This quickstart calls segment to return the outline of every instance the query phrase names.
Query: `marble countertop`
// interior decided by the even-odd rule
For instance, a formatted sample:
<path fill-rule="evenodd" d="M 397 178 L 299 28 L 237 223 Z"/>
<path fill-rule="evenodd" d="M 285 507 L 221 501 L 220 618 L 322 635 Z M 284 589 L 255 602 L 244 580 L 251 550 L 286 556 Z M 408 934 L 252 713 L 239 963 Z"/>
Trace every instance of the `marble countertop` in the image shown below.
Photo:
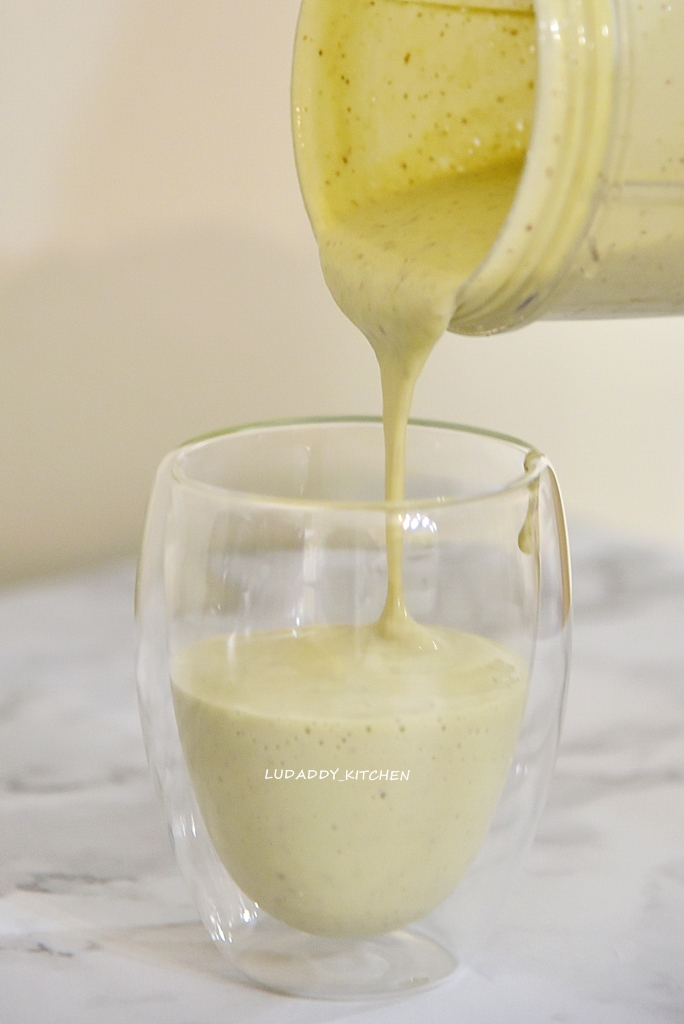
<path fill-rule="evenodd" d="M 281 997 L 239 982 L 203 930 L 175 866 L 148 776 L 137 714 L 133 669 L 132 564 L 123 564 L 0 593 L 0 1024 L 214 1024 L 316 1022 L 475 1024 L 641 1024 L 684 1022 L 684 557 L 577 533 L 574 538 L 575 634 L 571 687 L 561 750 L 547 805 L 525 871 L 484 953 L 466 976 L 396 1002 L 328 1003 Z"/>

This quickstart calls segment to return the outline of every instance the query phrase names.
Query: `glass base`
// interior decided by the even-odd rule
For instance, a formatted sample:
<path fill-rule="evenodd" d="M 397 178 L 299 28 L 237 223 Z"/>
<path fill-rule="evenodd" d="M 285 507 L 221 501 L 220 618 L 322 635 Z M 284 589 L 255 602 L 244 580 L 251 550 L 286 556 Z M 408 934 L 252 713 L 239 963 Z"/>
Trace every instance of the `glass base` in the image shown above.
<path fill-rule="evenodd" d="M 457 966 L 455 958 L 436 942 L 422 935 L 405 930 L 362 939 L 332 939 L 308 934 L 283 926 L 274 928 L 265 922 L 257 926 L 243 946 L 225 950 L 239 970 L 252 981 L 268 989 L 291 995 L 323 999 L 340 1000 L 398 995 L 439 982 L 449 976 Z"/>

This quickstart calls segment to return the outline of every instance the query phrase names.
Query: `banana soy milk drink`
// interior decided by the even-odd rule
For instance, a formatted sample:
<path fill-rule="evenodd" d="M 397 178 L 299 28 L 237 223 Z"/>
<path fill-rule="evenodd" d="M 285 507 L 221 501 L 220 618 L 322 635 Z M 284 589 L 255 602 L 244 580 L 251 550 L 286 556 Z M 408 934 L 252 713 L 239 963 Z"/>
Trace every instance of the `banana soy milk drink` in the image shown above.
<path fill-rule="evenodd" d="M 509 765 L 524 706 L 527 666 L 511 652 L 481 637 L 435 628 L 425 631 L 422 648 L 413 637 L 382 638 L 374 624 L 359 629 L 344 626 L 211 638 L 182 651 L 174 664 L 174 703 L 184 753 L 203 818 L 221 860 L 242 890 L 275 917 L 307 932 L 338 937 L 376 934 L 400 927 L 427 914 L 451 892 L 476 854 L 489 825 Z"/>
<path fill-rule="evenodd" d="M 525 703 L 528 668 L 519 656 L 486 638 L 414 622 L 403 599 L 401 519 L 387 515 L 388 590 L 385 606 L 378 622 L 212 637 L 180 651 L 172 665 L 174 703 L 180 738 L 197 800 L 217 853 L 245 894 L 275 917 L 306 932 L 335 937 L 372 935 L 400 927 L 426 915 L 452 892 L 477 853 L 494 813 L 516 742 Z M 327 283 L 343 310 L 366 335 L 378 358 L 382 385 L 387 499 L 403 499 L 406 426 L 415 380 L 452 315 L 455 290 L 486 254 L 511 205 L 528 140 L 535 78 L 534 20 L 526 4 L 505 9 L 377 0 L 304 0 L 296 43 L 293 94 L 298 169 Z M 381 38 L 371 62 L 364 42 Z"/>

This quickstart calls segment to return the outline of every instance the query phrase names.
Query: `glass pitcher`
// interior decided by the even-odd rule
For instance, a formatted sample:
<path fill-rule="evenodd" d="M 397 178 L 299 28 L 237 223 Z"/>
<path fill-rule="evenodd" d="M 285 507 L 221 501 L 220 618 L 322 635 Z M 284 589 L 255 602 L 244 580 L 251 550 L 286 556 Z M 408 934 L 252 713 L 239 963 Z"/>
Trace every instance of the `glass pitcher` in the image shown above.
<path fill-rule="evenodd" d="M 544 319 L 673 315 L 684 308 L 684 4 L 647 0 L 513 0 L 410 0 L 303 0 L 298 31 L 293 78 L 293 117 L 298 169 L 308 211 L 318 238 L 331 222 L 383 194 L 443 184 L 461 201 L 450 216 L 454 237 L 463 233 L 469 261 L 465 274 L 454 275 L 452 332 L 475 335 L 492 333 Z M 501 166 L 512 170 L 493 201 L 483 191 L 483 181 Z M 485 226 L 473 244 L 463 227 L 469 219 Z"/>

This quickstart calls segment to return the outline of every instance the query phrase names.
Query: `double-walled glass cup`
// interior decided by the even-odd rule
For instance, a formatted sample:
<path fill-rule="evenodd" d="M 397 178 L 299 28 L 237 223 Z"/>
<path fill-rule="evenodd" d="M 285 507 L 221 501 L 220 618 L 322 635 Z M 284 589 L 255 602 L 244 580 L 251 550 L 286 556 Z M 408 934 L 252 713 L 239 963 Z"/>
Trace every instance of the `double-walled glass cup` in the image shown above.
<path fill-rule="evenodd" d="M 519 440 L 462 427 L 414 421 L 408 427 L 405 502 L 389 505 L 383 501 L 384 451 L 381 421 L 357 418 L 268 424 L 239 428 L 189 443 L 168 455 L 159 470 L 148 513 L 137 587 L 139 701 L 148 756 L 170 829 L 178 862 L 212 938 L 244 975 L 263 986 L 294 994 L 336 999 L 397 993 L 437 981 L 468 963 L 490 929 L 520 858 L 531 841 L 555 759 L 568 669 L 570 598 L 566 536 L 557 482 L 546 458 Z M 388 632 L 379 625 L 387 590 L 386 536 L 400 528 L 403 539 L 402 578 L 407 615 L 402 627 Z"/>

